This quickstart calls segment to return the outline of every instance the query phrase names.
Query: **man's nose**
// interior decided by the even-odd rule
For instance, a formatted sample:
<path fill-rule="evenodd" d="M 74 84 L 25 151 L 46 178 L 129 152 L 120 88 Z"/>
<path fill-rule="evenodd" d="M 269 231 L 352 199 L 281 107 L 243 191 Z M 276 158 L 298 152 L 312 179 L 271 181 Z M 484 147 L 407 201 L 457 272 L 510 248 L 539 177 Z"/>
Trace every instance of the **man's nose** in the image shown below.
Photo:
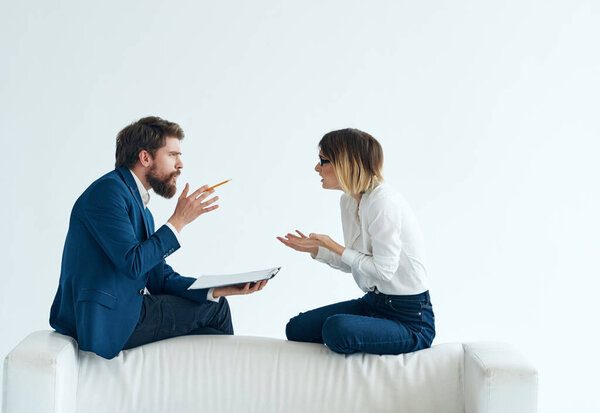
<path fill-rule="evenodd" d="M 314 169 L 316 172 L 320 172 L 320 167 L 321 167 L 320 163 L 317 163 Z"/>

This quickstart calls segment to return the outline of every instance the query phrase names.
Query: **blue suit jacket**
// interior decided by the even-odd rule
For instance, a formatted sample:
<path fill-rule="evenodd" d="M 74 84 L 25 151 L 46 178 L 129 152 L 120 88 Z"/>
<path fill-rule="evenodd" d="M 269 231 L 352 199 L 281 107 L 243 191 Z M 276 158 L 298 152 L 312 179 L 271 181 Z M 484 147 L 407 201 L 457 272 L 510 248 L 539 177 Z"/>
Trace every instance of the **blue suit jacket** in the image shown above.
<path fill-rule="evenodd" d="M 80 348 L 110 359 L 119 353 L 136 327 L 140 314 L 143 297 L 140 293 L 146 286 L 151 294 L 172 294 L 199 302 L 206 302 L 207 290 L 186 290 L 196 279 L 179 275 L 165 262 L 165 258 L 180 247 L 176 237 L 168 226 L 164 225 L 155 232 L 152 214 L 143 205 L 135 180 L 127 168 L 118 168 L 93 182 L 78 199 L 73 207 L 63 253 L 59 285 L 50 313 L 50 325 L 59 332 L 71 336 L 78 340 Z"/>

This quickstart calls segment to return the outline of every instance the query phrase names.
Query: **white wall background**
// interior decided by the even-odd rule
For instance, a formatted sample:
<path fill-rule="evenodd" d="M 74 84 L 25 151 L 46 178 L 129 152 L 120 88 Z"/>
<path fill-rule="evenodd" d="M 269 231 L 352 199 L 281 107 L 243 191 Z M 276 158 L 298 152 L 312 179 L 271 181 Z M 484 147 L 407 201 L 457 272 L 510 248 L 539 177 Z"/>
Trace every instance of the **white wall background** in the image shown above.
<path fill-rule="evenodd" d="M 183 180 L 195 187 L 233 177 L 233 181 L 219 190 L 221 210 L 202 217 L 183 231 L 184 247 L 168 259 L 183 274 L 222 273 L 282 265 L 284 269 L 262 294 L 231 299 L 237 334 L 283 337 L 285 322 L 298 311 L 361 295 L 351 278 L 284 247 L 274 238 L 294 229 L 326 233 L 341 241 L 337 192 L 322 191 L 314 170 L 318 141 L 325 132 L 342 127 L 356 127 L 372 133 L 384 145 L 386 179 L 402 191 L 415 208 L 426 238 L 438 333 L 436 342 L 498 340 L 514 343 L 540 370 L 540 412 L 597 411 L 598 322 L 600 194 L 599 189 L 600 3 L 592 0 L 442 1 L 195 2 L 191 1 L 93 2 L 37 0 L 0 5 L 0 119 L 2 143 L 0 219 L 4 222 L 0 244 L 3 260 L 0 295 L 0 354 L 3 358 L 28 332 L 48 328 L 48 313 L 58 281 L 61 253 L 72 204 L 90 182 L 113 168 L 115 134 L 128 123 L 151 113 L 180 123 L 185 131 Z M 152 197 L 151 205 L 157 225 L 169 218 L 176 201 Z"/>

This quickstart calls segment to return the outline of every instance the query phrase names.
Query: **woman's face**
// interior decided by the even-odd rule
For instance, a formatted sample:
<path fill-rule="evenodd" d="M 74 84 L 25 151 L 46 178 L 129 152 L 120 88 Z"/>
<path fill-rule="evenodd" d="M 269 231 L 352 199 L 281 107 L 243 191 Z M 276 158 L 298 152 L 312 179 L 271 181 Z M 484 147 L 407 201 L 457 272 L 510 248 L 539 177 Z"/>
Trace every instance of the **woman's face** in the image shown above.
<path fill-rule="evenodd" d="M 316 164 L 315 170 L 322 178 L 321 182 L 324 189 L 341 189 L 332 165 L 326 157 L 325 158 L 321 152 L 319 154 L 320 159 L 324 160 L 323 165 L 321 165 L 321 161 Z"/>

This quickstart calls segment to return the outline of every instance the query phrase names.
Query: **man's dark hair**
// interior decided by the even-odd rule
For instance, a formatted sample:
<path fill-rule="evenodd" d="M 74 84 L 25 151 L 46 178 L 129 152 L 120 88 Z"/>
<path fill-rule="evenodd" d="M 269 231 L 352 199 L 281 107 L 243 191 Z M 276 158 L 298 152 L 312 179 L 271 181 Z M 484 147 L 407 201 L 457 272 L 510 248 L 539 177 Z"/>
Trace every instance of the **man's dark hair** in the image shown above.
<path fill-rule="evenodd" d="M 139 154 L 142 150 L 146 150 L 153 158 L 157 150 L 165 145 L 167 137 L 174 137 L 180 140 L 184 139 L 184 133 L 181 127 L 177 124 L 155 116 L 150 116 L 141 119 L 127 126 L 120 131 L 117 136 L 116 149 L 116 158 L 115 167 L 126 167 L 131 169 L 139 159 Z"/>

